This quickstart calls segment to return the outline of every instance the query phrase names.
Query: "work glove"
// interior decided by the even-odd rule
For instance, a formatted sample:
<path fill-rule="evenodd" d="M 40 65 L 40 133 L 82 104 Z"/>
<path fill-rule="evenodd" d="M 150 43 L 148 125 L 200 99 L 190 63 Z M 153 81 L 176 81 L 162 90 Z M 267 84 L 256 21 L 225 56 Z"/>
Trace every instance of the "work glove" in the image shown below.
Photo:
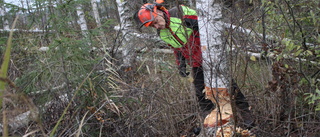
<path fill-rule="evenodd" d="M 185 77 L 187 77 L 190 73 L 191 72 L 186 72 L 186 66 L 184 63 L 184 66 L 182 65 L 179 66 L 179 72 L 180 76 Z"/>
<path fill-rule="evenodd" d="M 179 67 L 178 65 L 179 73 L 182 77 L 187 77 L 190 73 L 191 72 L 186 72 L 186 63 L 185 58 L 180 51 L 175 55 L 177 55 L 177 59 L 179 62 Z"/>

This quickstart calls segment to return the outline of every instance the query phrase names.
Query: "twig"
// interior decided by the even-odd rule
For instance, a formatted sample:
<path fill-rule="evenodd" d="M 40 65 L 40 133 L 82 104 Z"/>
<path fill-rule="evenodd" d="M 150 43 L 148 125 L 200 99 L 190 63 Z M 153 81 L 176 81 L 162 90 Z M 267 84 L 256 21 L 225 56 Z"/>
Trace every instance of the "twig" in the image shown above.
<path fill-rule="evenodd" d="M 32 131 L 22 136 L 23 137 L 28 137 L 30 135 L 35 133 L 39 131 L 39 129 Z"/>

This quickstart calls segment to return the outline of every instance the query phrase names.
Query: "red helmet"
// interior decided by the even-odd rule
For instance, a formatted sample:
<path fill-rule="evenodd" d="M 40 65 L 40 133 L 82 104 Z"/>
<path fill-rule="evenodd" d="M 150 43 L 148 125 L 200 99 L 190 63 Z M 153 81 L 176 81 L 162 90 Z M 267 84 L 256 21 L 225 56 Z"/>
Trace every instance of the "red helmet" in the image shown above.
<path fill-rule="evenodd" d="M 140 9 L 138 13 L 138 17 L 140 21 L 141 21 L 144 26 L 148 27 L 152 22 L 155 18 L 157 15 L 158 17 L 157 10 L 157 6 L 155 4 L 147 3 L 143 5 Z"/>

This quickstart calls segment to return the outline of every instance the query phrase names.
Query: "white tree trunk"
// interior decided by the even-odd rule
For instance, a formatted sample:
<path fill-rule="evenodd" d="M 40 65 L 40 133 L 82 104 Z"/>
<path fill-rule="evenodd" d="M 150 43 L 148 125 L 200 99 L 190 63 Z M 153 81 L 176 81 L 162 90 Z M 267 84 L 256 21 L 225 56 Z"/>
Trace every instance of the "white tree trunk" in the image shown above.
<path fill-rule="evenodd" d="M 226 68 L 227 62 L 225 51 L 226 47 L 223 47 L 223 44 L 221 36 L 221 32 L 223 29 L 223 24 L 221 20 L 222 16 L 220 3 L 213 4 L 215 0 L 198 0 L 196 5 L 198 10 L 200 11 L 198 16 L 199 22 L 199 29 L 202 47 L 203 51 L 202 56 L 203 54 L 203 63 L 205 79 L 205 83 L 206 87 L 213 88 L 227 88 L 228 86 L 227 77 L 224 73 Z"/>
<path fill-rule="evenodd" d="M 227 61 L 226 46 L 223 42 L 222 37 L 223 26 L 222 17 L 222 6 L 220 2 L 214 4 L 215 0 L 198 0 L 196 5 L 200 12 L 198 15 L 199 23 L 199 29 L 202 47 L 203 63 L 206 91 L 206 97 L 216 104 L 217 107 L 208 114 L 204 120 L 204 126 L 207 130 L 202 134 L 210 134 L 219 135 L 220 133 L 215 131 L 223 126 L 229 125 L 233 128 L 233 124 L 228 124 L 232 118 L 232 108 L 230 98 L 228 95 L 228 87 L 229 83 L 228 80 Z M 228 133 L 221 130 L 224 134 Z M 220 122 L 222 125 L 218 126 Z"/>
<path fill-rule="evenodd" d="M 194 7 L 193 1 L 192 0 L 188 0 L 189 2 L 190 7 Z"/>
<path fill-rule="evenodd" d="M 118 10 L 120 18 L 120 30 L 123 36 L 123 40 L 121 40 L 121 45 L 122 45 L 124 50 L 122 52 L 123 60 L 123 64 L 122 66 L 126 67 L 130 67 L 131 65 L 131 61 L 134 54 L 134 46 L 133 42 L 131 42 L 133 38 L 134 38 L 130 32 L 132 29 L 131 27 L 133 26 L 132 22 L 130 20 L 131 15 L 128 12 L 127 7 L 125 6 L 127 3 L 127 1 L 123 0 L 116 0 L 116 1 L 118 5 Z"/>
<path fill-rule="evenodd" d="M 81 6 L 82 5 L 78 5 L 77 8 L 77 14 L 79 18 L 78 23 L 80 26 L 82 33 L 82 34 L 85 38 L 87 42 L 88 45 L 91 46 L 91 44 L 89 40 L 89 37 L 88 32 L 87 23 L 85 19 L 85 15 Z"/>
<path fill-rule="evenodd" d="M 0 17 L 2 18 L 3 24 L 3 29 L 6 30 L 10 30 L 9 23 L 7 19 L 5 17 L 6 12 L 5 8 L 3 4 L 3 1 L 1 0 L 0 3 L 1 3 L 0 6 Z"/>
<path fill-rule="evenodd" d="M 107 43 L 105 35 L 102 28 L 101 27 L 101 22 L 98 8 L 97 3 L 97 1 L 95 0 L 91 0 L 91 4 L 92 6 L 93 12 L 96 22 L 98 29 L 99 27 L 100 40 L 103 46 L 103 51 L 106 52 L 106 45 Z"/>
<path fill-rule="evenodd" d="M 98 9 L 97 2 L 96 0 L 91 0 L 91 3 L 94 16 L 98 27 L 102 26 L 101 25 L 101 23 Z"/>

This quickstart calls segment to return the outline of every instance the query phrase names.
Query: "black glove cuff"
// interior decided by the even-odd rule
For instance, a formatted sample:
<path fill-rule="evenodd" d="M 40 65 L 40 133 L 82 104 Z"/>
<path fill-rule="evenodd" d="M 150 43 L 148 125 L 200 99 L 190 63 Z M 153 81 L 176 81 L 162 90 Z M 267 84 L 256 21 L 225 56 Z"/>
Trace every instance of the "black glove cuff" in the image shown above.
<path fill-rule="evenodd" d="M 179 74 L 183 77 L 187 77 L 190 73 L 191 72 L 186 72 L 186 67 L 182 67 L 180 68 L 179 69 Z"/>

